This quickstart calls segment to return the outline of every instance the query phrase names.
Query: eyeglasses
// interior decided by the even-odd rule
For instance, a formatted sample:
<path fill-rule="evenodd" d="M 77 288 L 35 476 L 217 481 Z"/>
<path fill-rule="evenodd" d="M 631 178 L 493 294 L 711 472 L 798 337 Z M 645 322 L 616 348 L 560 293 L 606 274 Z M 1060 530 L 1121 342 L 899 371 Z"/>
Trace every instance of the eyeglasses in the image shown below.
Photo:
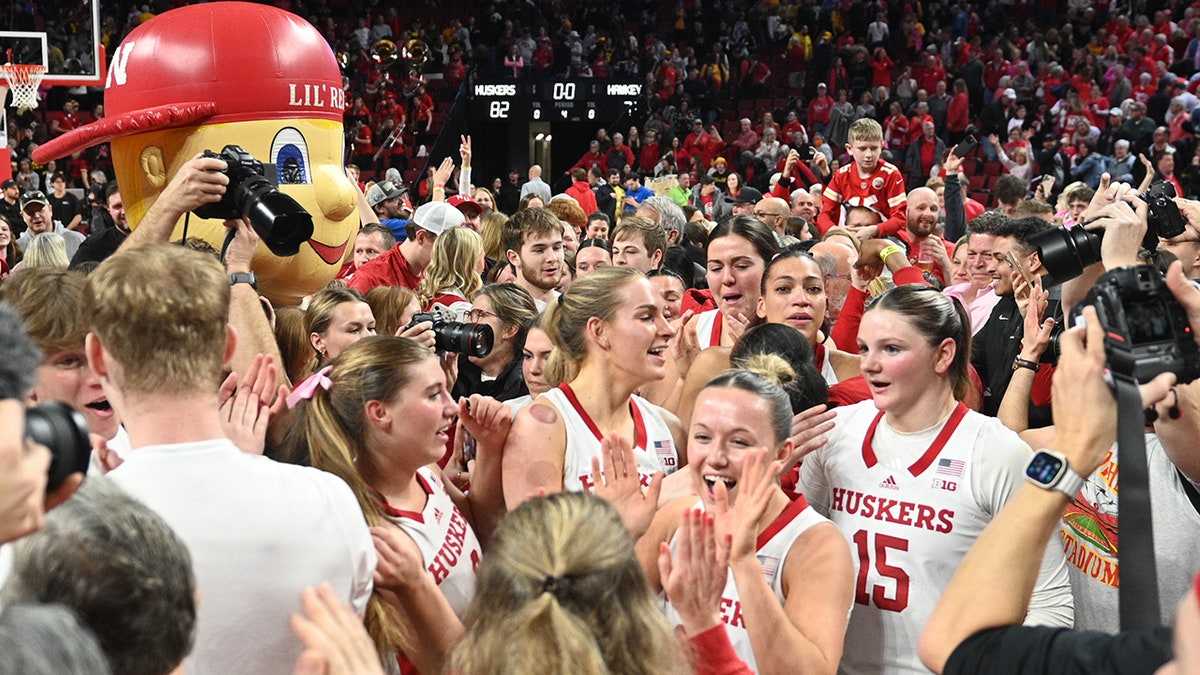
<path fill-rule="evenodd" d="M 767 217 L 782 217 L 782 214 L 769 213 L 769 212 L 756 211 L 752 213 L 756 217 L 761 219 Z"/>
<path fill-rule="evenodd" d="M 499 315 L 480 308 L 473 308 L 467 312 L 467 317 L 469 321 L 477 323 L 480 322 L 489 317 L 496 317 Z"/>

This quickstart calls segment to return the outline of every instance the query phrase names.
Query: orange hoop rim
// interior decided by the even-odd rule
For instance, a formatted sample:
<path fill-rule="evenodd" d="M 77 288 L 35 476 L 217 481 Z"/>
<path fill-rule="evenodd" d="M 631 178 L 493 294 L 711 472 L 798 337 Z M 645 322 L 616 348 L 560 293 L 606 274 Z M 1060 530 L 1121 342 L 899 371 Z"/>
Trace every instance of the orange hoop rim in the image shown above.
<path fill-rule="evenodd" d="M 19 77 L 23 75 L 45 74 L 48 69 L 46 65 L 38 64 L 7 63 L 0 66 L 0 69 L 6 76 L 15 75 Z"/>

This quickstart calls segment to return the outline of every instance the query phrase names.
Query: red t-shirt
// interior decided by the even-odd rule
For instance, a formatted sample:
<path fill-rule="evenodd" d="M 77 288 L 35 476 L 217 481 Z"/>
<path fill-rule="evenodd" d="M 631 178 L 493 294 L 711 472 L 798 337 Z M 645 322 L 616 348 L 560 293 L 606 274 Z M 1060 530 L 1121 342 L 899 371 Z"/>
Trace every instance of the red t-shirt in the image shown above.
<path fill-rule="evenodd" d="M 349 287 L 364 293 L 375 287 L 388 285 L 405 287 L 415 291 L 419 284 L 423 275 L 413 273 L 408 262 L 400 252 L 400 243 L 396 246 L 373 259 L 358 269 L 348 283 Z"/>

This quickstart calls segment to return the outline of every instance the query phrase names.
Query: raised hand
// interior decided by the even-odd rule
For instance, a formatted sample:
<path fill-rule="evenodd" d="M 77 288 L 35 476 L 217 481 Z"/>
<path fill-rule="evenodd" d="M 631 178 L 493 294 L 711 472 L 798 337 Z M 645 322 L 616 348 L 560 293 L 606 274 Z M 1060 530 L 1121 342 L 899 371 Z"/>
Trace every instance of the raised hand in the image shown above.
<path fill-rule="evenodd" d="M 690 636 L 698 634 L 720 623 L 719 605 L 727 581 L 730 550 L 730 537 L 718 537 L 712 515 L 696 509 L 688 509 L 683 514 L 675 537 L 676 553 L 672 555 L 666 542 L 661 543 L 658 564 L 661 583 L 674 608 L 680 615 L 685 633 Z"/>
<path fill-rule="evenodd" d="M 628 439 L 615 434 L 606 434 L 600 445 L 603 458 L 603 471 L 600 458 L 592 458 L 592 478 L 595 494 L 606 499 L 616 507 L 627 529 L 635 539 L 646 531 L 657 509 L 663 476 L 661 472 L 654 474 L 646 491 L 642 491 L 637 462 L 631 443 Z"/>

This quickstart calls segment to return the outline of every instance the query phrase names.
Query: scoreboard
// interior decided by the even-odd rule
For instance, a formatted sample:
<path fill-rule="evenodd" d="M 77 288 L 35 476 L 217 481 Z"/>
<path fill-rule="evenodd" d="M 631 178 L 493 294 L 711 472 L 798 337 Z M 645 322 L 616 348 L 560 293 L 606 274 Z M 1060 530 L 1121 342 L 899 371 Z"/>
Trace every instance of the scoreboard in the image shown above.
<path fill-rule="evenodd" d="M 541 122 L 554 123 L 569 122 L 602 124 L 625 115 L 636 115 L 644 86 L 641 82 L 590 78 L 573 79 L 477 81 L 469 85 L 470 115 L 475 122 L 510 123 Z"/>

